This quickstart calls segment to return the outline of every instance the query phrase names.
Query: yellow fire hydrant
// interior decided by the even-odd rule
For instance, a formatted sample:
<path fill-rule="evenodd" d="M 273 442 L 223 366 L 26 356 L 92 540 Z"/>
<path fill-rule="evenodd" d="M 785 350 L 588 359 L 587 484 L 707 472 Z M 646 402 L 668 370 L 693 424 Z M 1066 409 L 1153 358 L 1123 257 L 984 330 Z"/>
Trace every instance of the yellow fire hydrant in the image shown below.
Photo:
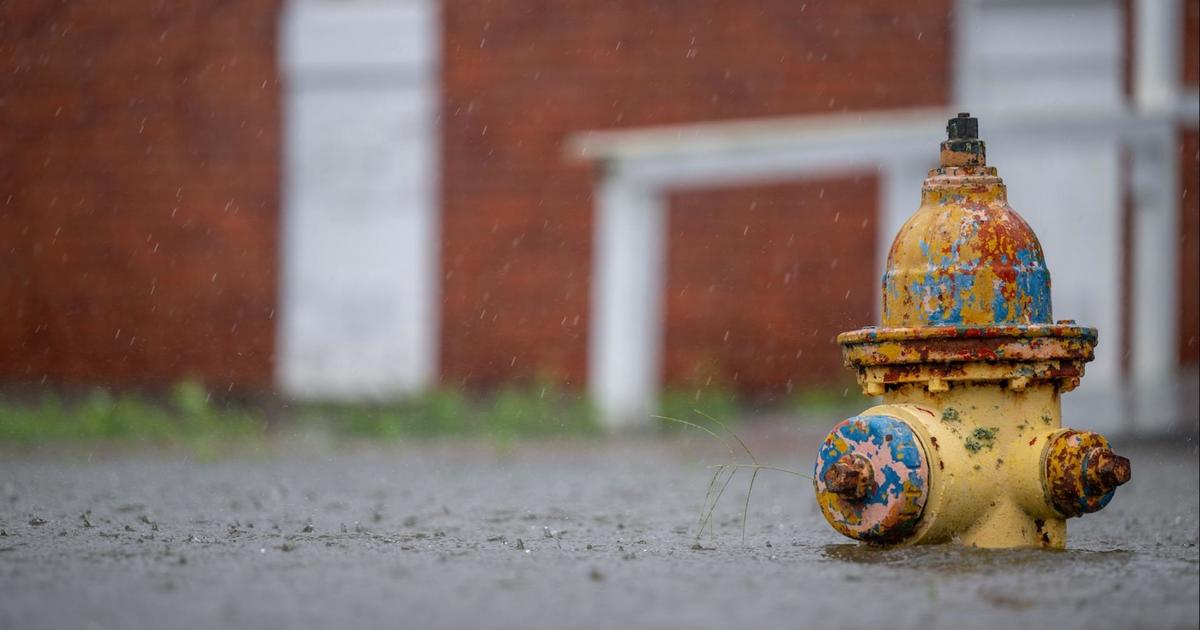
<path fill-rule="evenodd" d="M 882 325 L 840 334 L 846 366 L 854 369 L 865 394 L 882 397 L 884 402 L 838 424 L 820 446 L 813 482 L 820 507 L 829 524 L 846 536 L 878 545 L 956 542 L 983 547 L 1066 546 L 1066 519 L 1102 509 L 1130 476 L 1130 461 L 1113 453 L 1105 436 L 1061 427 L 1060 394 L 1076 388 L 1097 342 L 1096 329 L 1051 319 L 1050 279 L 1040 243 L 1029 226 L 1006 202 L 1006 189 L 995 168 L 986 165 L 984 142 L 978 138 L 978 121 L 963 113 L 947 124 L 949 139 L 941 144 L 941 166 L 932 170 L 923 185 L 921 206 L 899 231 L 890 250 L 883 280 Z"/>

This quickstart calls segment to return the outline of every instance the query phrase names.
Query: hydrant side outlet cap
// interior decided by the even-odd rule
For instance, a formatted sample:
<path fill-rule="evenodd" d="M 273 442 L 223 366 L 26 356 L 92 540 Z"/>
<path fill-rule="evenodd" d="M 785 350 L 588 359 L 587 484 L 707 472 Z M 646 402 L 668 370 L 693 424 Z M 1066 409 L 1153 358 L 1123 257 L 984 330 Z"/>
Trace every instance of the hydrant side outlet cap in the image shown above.
<path fill-rule="evenodd" d="M 929 493 L 929 474 L 928 459 L 916 435 L 904 420 L 886 415 L 861 415 L 844 420 L 833 429 L 821 446 L 814 471 L 814 484 L 819 504 L 827 520 L 843 535 L 868 542 L 887 543 L 902 539 L 914 530 L 920 519 Z"/>

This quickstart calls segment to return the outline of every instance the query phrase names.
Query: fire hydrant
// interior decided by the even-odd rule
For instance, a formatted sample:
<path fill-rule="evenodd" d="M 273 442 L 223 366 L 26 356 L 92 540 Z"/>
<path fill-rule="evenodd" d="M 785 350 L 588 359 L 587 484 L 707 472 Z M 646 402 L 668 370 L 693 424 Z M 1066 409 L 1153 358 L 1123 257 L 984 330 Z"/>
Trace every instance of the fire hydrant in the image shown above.
<path fill-rule="evenodd" d="M 838 424 L 823 442 L 815 465 L 814 484 L 819 506 L 830 524 L 845 536 L 878 545 L 956 542 L 982 547 L 1066 546 L 1066 519 L 1102 509 L 1130 476 L 1130 461 L 1115 454 L 1104 435 L 1061 427 L 1060 395 L 1077 387 L 1097 342 L 1097 330 L 1052 318 L 1049 275 L 1039 241 L 1027 223 L 1006 203 L 1006 186 L 987 162 L 976 119 L 961 113 L 947 124 L 949 139 L 941 144 L 941 163 L 923 183 L 921 206 L 899 231 L 891 247 L 883 280 L 882 325 L 839 334 L 846 366 L 855 370 L 865 395 L 882 397 L 882 403 Z"/>

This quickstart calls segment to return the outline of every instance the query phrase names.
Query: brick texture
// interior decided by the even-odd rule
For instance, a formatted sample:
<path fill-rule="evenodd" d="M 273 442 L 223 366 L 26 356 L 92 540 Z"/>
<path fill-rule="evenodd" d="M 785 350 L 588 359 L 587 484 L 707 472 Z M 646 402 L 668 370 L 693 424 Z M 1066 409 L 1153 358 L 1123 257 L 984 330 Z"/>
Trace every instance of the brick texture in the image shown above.
<path fill-rule="evenodd" d="M 665 377 L 670 384 L 696 386 L 712 385 L 764 396 L 783 396 L 797 389 L 841 383 L 853 378 L 842 366 L 840 349 L 833 338 L 839 332 L 875 323 L 873 313 L 878 289 L 875 216 L 877 181 L 873 174 L 820 181 L 744 189 L 706 190 L 675 194 L 671 200 L 671 248 L 669 252 Z"/>
<path fill-rule="evenodd" d="M 1179 283 L 1180 297 L 1179 361 L 1182 366 L 1200 367 L 1200 135 L 1194 129 L 1180 133 L 1180 160 L 1181 194 Z M 1182 81 L 1186 88 L 1195 90 L 1200 83 L 1200 0 L 1183 0 L 1185 5 L 1184 14 Z"/>
<path fill-rule="evenodd" d="M 1180 171 L 1182 187 L 1180 229 L 1179 288 L 1180 294 L 1179 327 L 1179 361 L 1182 366 L 1200 367 L 1200 134 L 1193 130 L 1182 134 L 1180 150 Z"/>
<path fill-rule="evenodd" d="M 446 383 L 485 386 L 515 377 L 547 376 L 578 385 L 585 377 L 593 173 L 564 159 L 564 140 L 574 131 L 699 121 L 944 104 L 948 98 L 950 0 L 832 2 L 675 0 L 657 2 L 617 1 L 445 0 L 443 7 L 443 323 L 441 365 Z M 867 322 L 876 290 L 873 230 L 875 186 L 872 176 L 741 189 L 681 193 L 672 197 L 665 367 L 668 382 L 679 385 L 710 364 L 744 391 L 772 392 L 796 383 L 827 379 L 840 360 L 830 338 L 842 329 Z"/>
<path fill-rule="evenodd" d="M 186 376 L 200 377 L 213 387 L 259 389 L 271 386 L 277 265 L 279 153 L 279 109 L 275 67 L 277 0 L 156 2 L 128 0 L 14 0 L 0 3 L 0 378 L 10 384 L 161 386 Z"/>

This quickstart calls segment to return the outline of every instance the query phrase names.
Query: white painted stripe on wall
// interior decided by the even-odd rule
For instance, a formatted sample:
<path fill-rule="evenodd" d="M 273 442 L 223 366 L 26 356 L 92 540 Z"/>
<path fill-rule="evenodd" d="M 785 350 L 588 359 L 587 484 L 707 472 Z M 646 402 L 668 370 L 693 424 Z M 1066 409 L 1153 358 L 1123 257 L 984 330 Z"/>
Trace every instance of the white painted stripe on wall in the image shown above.
<path fill-rule="evenodd" d="M 439 301 L 438 262 L 436 99 L 439 29 L 435 2 L 414 0 L 390 2 L 300 0 L 289 3 L 282 18 L 280 61 L 285 82 L 285 149 L 283 227 L 283 287 L 277 380 L 286 396 L 299 399 L 351 400 L 391 398 L 428 387 L 435 382 Z"/>

